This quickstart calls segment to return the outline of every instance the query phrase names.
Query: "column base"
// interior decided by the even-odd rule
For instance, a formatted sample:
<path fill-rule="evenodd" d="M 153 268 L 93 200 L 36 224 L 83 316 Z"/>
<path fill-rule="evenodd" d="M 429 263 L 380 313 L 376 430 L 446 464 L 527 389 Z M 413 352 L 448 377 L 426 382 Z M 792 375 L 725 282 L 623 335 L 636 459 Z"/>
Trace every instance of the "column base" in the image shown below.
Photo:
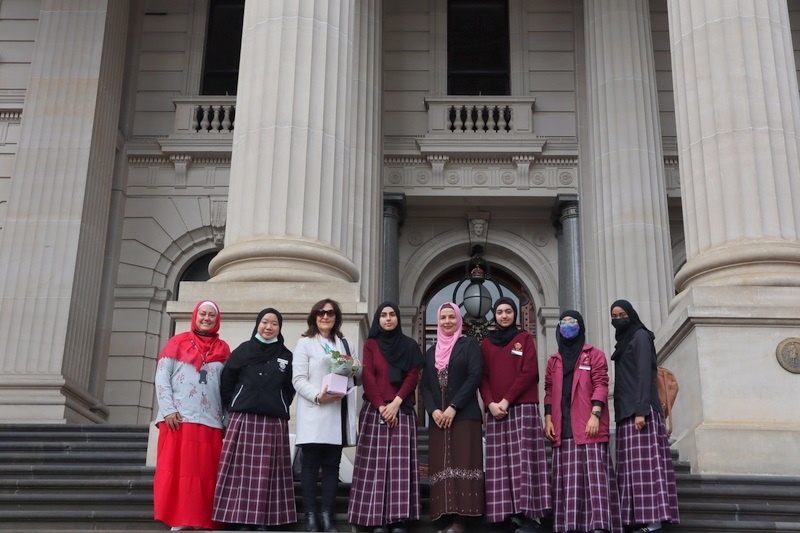
<path fill-rule="evenodd" d="M 680 388 L 673 414 L 674 428 L 673 435 L 682 460 L 690 461 L 693 473 L 733 474 L 800 475 L 800 455 L 789 452 L 800 447 L 800 412 L 796 407 L 800 402 L 800 376 L 783 369 L 776 356 L 776 348 L 786 338 L 798 336 L 800 321 L 800 288 L 788 287 L 742 286 L 704 287 L 687 289 L 674 300 L 670 315 L 657 333 L 659 363 L 676 373 Z"/>
<path fill-rule="evenodd" d="M 249 241 L 242 241 L 225 247 L 211 262 L 209 269 L 212 276 L 212 283 L 223 282 L 303 282 L 307 281 L 320 282 L 341 281 L 348 282 L 359 281 L 359 271 L 352 261 L 336 249 L 322 242 L 295 237 L 272 237 Z"/>
<path fill-rule="evenodd" d="M 0 424 L 92 424 L 105 423 L 108 414 L 107 409 L 85 393 L 72 387 L 59 375 L 36 375 L 0 374 Z"/>

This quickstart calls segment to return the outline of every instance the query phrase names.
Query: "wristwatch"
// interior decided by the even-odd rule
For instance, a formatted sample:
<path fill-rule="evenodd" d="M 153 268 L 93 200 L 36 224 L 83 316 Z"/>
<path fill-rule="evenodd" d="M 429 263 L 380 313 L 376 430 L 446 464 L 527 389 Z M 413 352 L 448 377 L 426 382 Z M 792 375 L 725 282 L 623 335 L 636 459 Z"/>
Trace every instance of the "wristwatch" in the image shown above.
<path fill-rule="evenodd" d="M 601 417 L 602 412 L 600 411 L 592 411 L 591 414 L 596 417 L 599 418 Z"/>

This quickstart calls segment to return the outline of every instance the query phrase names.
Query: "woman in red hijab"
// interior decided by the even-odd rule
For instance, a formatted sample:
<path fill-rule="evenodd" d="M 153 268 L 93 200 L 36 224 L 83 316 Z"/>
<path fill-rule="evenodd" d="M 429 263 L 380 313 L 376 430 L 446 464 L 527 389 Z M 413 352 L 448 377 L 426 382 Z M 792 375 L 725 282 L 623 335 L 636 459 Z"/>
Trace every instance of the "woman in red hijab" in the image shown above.
<path fill-rule="evenodd" d="M 220 375 L 225 362 L 230 355 L 230 347 L 218 337 L 221 317 L 218 307 L 213 301 L 203 301 L 196 306 L 192 315 L 192 330 L 172 336 L 158 357 L 155 384 L 159 409 L 156 423 L 159 429 L 158 452 L 154 483 L 154 517 L 172 527 L 173 531 L 191 529 L 217 529 L 220 525 L 211 519 L 216 477 L 222 445 L 223 412 L 220 395 Z"/>

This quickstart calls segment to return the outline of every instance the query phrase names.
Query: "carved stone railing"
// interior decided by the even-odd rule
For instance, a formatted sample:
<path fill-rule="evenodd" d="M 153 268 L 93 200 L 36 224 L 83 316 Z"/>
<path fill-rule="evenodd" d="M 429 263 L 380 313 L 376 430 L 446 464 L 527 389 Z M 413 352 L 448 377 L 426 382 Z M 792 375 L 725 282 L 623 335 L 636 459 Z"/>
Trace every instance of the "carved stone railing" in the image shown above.
<path fill-rule="evenodd" d="M 175 112 L 173 132 L 166 138 L 157 140 L 164 154 L 172 157 L 191 158 L 203 155 L 213 157 L 230 157 L 236 118 L 236 96 L 180 96 L 173 98 Z"/>
<path fill-rule="evenodd" d="M 428 120 L 428 133 L 416 141 L 422 154 L 446 155 L 470 153 L 520 155 L 541 153 L 544 141 L 534 134 L 533 113 L 535 97 L 489 96 L 431 96 L 424 99 Z"/>
<path fill-rule="evenodd" d="M 174 134 L 208 134 L 231 133 L 235 126 L 236 96 L 194 96 L 188 97 L 184 96 L 172 99 L 176 108 Z"/>

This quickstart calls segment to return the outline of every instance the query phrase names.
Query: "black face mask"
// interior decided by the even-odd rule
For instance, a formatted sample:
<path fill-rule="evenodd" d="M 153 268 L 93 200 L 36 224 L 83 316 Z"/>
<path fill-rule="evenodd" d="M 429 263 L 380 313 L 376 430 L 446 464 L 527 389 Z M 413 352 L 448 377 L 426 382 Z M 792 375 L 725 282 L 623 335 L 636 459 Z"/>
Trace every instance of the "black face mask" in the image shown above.
<path fill-rule="evenodd" d="M 617 330 L 625 330 L 630 324 L 630 317 L 625 317 L 623 318 L 616 318 L 611 320 L 612 326 Z"/>

